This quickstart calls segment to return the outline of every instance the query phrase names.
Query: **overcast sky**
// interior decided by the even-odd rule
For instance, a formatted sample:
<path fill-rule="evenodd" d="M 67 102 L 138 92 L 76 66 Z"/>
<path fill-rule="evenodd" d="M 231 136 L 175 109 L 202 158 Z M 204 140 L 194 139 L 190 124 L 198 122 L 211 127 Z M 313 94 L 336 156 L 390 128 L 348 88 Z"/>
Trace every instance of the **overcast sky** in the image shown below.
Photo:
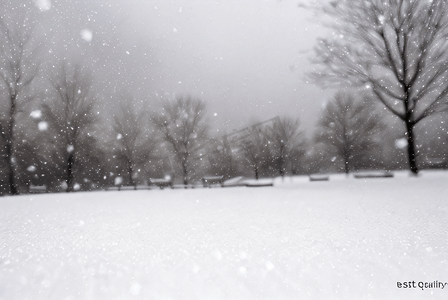
<path fill-rule="evenodd" d="M 241 128 L 254 118 L 262 120 L 279 115 L 300 116 L 308 132 L 312 130 L 322 104 L 331 94 L 303 81 L 304 72 L 312 67 L 309 61 L 316 38 L 325 34 L 319 23 L 311 22 L 312 16 L 309 12 L 297 6 L 299 0 L 218 0 L 127 0 L 89 1 L 68 7 L 62 1 L 35 0 L 38 5 L 45 4 L 58 15 L 66 15 L 63 19 L 70 24 L 63 24 L 90 45 L 90 55 L 95 56 L 97 63 L 107 69 L 110 65 L 119 65 L 119 69 L 110 67 L 108 73 L 102 73 L 102 81 L 109 82 L 108 93 L 125 88 L 135 94 L 137 100 L 155 103 L 160 96 L 167 96 L 187 94 L 201 98 L 208 103 L 209 117 L 216 128 L 229 131 Z M 85 30 L 91 31 L 91 37 L 87 34 Z"/>

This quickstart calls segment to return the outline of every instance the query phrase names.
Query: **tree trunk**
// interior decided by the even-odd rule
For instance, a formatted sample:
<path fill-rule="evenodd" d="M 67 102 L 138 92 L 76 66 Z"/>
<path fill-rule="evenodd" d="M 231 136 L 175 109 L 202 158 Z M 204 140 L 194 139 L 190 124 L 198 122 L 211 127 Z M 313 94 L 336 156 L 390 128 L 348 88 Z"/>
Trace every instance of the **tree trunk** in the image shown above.
<path fill-rule="evenodd" d="M 343 150 L 344 166 L 344 171 L 347 177 L 349 175 L 350 169 L 350 152 L 351 152 L 350 148 L 351 144 L 349 143 L 349 139 L 347 131 L 348 130 L 348 126 L 347 124 L 343 126 L 343 130 L 344 146 Z M 347 112 L 345 111 L 344 111 L 345 113 Z"/>
<path fill-rule="evenodd" d="M 130 162 L 128 162 L 128 171 L 130 183 L 131 186 L 134 186 L 135 191 L 137 189 L 136 186 L 135 182 L 132 176 L 133 172 L 132 163 Z"/>
<path fill-rule="evenodd" d="M 13 142 L 14 136 L 13 136 L 15 116 L 16 112 L 16 94 L 12 94 L 11 96 L 10 119 L 8 123 L 8 129 L 7 127 L 8 133 L 7 144 L 6 149 L 9 168 L 9 177 L 10 193 L 13 195 L 17 195 L 19 194 L 14 178 L 15 177 L 13 157 Z"/>
<path fill-rule="evenodd" d="M 418 173 L 418 170 L 416 158 L 415 146 L 414 131 L 413 133 L 414 127 L 414 126 L 409 119 L 409 118 L 405 121 L 406 125 L 406 130 L 407 144 L 408 160 L 411 172 L 415 175 L 419 174 Z"/>
<path fill-rule="evenodd" d="M 185 189 L 188 183 L 188 172 L 187 168 L 186 163 L 184 160 L 182 164 L 183 174 L 183 183 L 185 187 Z"/>
<path fill-rule="evenodd" d="M 67 179 L 66 184 L 67 182 L 67 187 L 66 192 L 71 192 L 74 190 L 73 187 L 74 182 L 73 181 L 74 178 L 73 173 L 74 160 L 74 156 L 73 154 L 69 154 L 67 165 Z"/>
<path fill-rule="evenodd" d="M 347 176 L 349 175 L 350 171 L 350 155 L 351 154 L 347 153 L 346 154 L 344 157 L 344 171 Z"/>
<path fill-rule="evenodd" d="M 279 173 L 282 178 L 284 178 L 285 172 L 285 158 L 283 153 L 282 153 L 279 158 Z"/>
<path fill-rule="evenodd" d="M 6 159 L 8 166 L 8 180 L 9 190 L 11 195 L 19 195 L 18 190 L 14 179 L 14 165 L 12 155 L 13 157 L 12 146 L 12 141 L 10 138 L 6 143 Z"/>
<path fill-rule="evenodd" d="M 254 168 L 255 174 L 255 179 L 258 180 L 259 178 L 259 174 L 258 167 L 256 164 Z"/>
<path fill-rule="evenodd" d="M 12 195 L 18 195 L 19 193 L 17 187 L 15 183 L 15 174 L 13 159 L 13 132 L 14 122 L 13 115 L 15 111 L 15 97 L 12 97 L 11 100 L 10 119 L 7 123 L 6 129 L 5 130 L 0 123 L 0 133 L 5 143 L 5 161 L 7 165 L 8 173 L 8 179 L 9 193 Z"/>

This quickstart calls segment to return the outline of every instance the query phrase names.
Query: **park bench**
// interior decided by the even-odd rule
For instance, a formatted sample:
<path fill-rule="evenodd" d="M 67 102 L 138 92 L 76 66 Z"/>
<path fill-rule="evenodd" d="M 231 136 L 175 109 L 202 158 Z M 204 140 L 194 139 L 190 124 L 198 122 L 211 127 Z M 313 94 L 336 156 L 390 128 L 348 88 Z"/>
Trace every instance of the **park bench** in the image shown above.
<path fill-rule="evenodd" d="M 109 186 L 104 189 L 107 191 L 120 191 L 130 190 L 134 190 L 138 189 L 134 186 L 118 185 L 114 186 Z"/>
<path fill-rule="evenodd" d="M 202 182 L 204 187 L 209 187 L 209 188 L 213 185 L 220 185 L 222 188 L 223 184 L 223 176 L 208 176 L 206 177 L 202 177 Z"/>
<path fill-rule="evenodd" d="M 269 183 L 248 183 L 247 182 L 246 187 L 272 187 L 273 185 L 273 183 L 271 182 Z"/>
<path fill-rule="evenodd" d="M 354 178 L 360 179 L 375 178 L 392 178 L 393 176 L 394 175 L 390 172 L 386 171 L 382 171 L 378 170 L 380 171 L 361 171 L 354 174 Z"/>
<path fill-rule="evenodd" d="M 47 187 L 44 185 L 38 186 L 30 185 L 29 188 L 29 193 L 32 194 L 46 193 L 47 191 Z"/>
<path fill-rule="evenodd" d="M 250 179 L 244 180 L 244 183 L 246 187 L 271 187 L 275 184 L 273 184 L 273 179 L 271 178 L 262 178 L 258 179 Z"/>
<path fill-rule="evenodd" d="M 160 188 L 161 189 L 168 187 L 173 188 L 173 184 L 171 179 L 157 178 L 150 178 L 149 181 L 149 185 L 152 186 L 156 186 Z"/>
<path fill-rule="evenodd" d="M 327 181 L 329 180 L 329 176 L 328 175 L 324 175 L 316 174 L 314 175 L 309 175 L 309 180 L 312 181 Z"/>

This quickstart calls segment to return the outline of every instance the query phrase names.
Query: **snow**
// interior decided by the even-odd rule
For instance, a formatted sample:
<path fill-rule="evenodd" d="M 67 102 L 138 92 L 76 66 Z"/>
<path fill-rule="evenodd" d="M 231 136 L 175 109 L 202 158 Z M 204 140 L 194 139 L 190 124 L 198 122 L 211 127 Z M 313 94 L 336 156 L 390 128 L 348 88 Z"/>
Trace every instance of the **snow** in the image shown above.
<path fill-rule="evenodd" d="M 44 121 L 42 121 L 38 123 L 38 127 L 39 131 L 44 131 L 48 130 L 48 123 Z"/>
<path fill-rule="evenodd" d="M 50 0 L 34 0 L 35 5 L 39 8 L 40 11 L 47 11 L 52 8 L 52 4 Z"/>
<path fill-rule="evenodd" d="M 68 153 L 72 153 L 74 150 L 74 146 L 72 145 L 67 145 L 67 151 Z"/>
<path fill-rule="evenodd" d="M 114 185 L 119 185 L 123 182 L 123 178 L 121 177 L 116 177 L 114 180 Z"/>
<path fill-rule="evenodd" d="M 30 165 L 27 169 L 27 171 L 31 172 L 35 172 L 37 169 L 34 165 Z"/>
<path fill-rule="evenodd" d="M 393 178 L 357 179 L 343 175 L 330 175 L 330 181 L 309 182 L 308 177 L 276 178 L 273 187 L 248 188 L 180 189 L 26 195 L 0 198 L 0 299 L 368 299 L 447 299 L 448 288 L 397 288 L 397 282 L 448 282 L 448 201 L 448 172 L 424 172 L 418 177 L 409 176 L 407 172 L 395 173 Z"/>
<path fill-rule="evenodd" d="M 408 144 L 407 139 L 403 137 L 404 138 L 402 138 L 395 140 L 395 144 L 396 148 L 400 149 L 404 149 Z"/>
<path fill-rule="evenodd" d="M 37 119 L 41 118 L 42 114 L 41 110 L 33 110 L 30 114 L 30 115 L 33 119 Z"/>
<path fill-rule="evenodd" d="M 91 30 L 87 29 L 83 29 L 82 31 L 81 29 L 80 35 L 81 33 L 81 38 L 87 42 L 91 42 L 93 38 L 93 32 Z"/>

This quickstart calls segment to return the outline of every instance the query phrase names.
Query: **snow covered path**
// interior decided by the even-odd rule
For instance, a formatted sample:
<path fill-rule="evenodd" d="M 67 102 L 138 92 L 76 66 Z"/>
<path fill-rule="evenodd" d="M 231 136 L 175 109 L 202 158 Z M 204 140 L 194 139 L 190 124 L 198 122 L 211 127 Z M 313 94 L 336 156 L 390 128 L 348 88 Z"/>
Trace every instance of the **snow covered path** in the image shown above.
<path fill-rule="evenodd" d="M 257 188 L 229 188 L 104 192 L 0 197 L 0 299 L 376 299 L 448 299 L 448 285 L 443 289 L 397 289 L 397 281 L 448 282 L 448 172 L 426 172 L 417 179 L 403 175 L 390 179 L 349 179 L 333 177 L 327 182 L 310 182 L 305 178 L 277 180 L 275 187 Z"/>

